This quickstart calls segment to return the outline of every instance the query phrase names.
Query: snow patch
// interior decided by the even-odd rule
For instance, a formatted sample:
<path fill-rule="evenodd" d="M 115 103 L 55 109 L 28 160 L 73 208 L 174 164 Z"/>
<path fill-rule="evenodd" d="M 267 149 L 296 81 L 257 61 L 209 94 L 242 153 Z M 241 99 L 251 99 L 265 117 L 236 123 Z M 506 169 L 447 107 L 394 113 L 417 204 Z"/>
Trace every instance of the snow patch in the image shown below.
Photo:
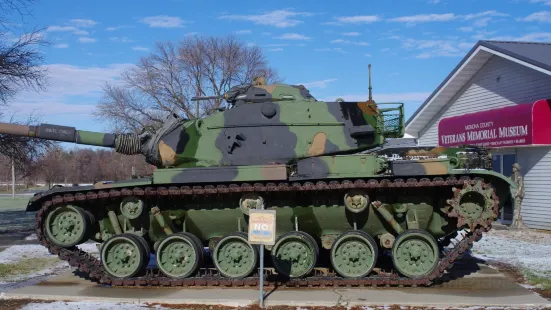
<path fill-rule="evenodd" d="M 30 303 L 21 308 L 21 310 L 52 310 L 67 309 L 90 310 L 94 309 L 115 310 L 121 310 L 146 309 L 152 309 L 144 304 L 119 303 L 109 302 L 90 302 L 86 301 L 72 302 L 59 302 L 47 303 Z M 169 309 L 162 307 L 154 307 L 157 309 Z"/>
<path fill-rule="evenodd" d="M 472 252 L 474 256 L 484 260 L 491 260 L 503 262 L 514 266 L 521 269 L 526 269 L 538 276 L 543 277 L 551 277 L 551 259 L 549 255 L 551 252 L 551 235 L 545 234 L 544 238 L 536 238 L 530 243 L 530 239 L 522 240 L 515 238 L 517 240 L 512 240 L 511 236 L 500 236 L 493 234 L 484 236 L 480 241 L 473 244 Z"/>
<path fill-rule="evenodd" d="M 38 239 L 36 235 L 37 234 L 32 234 L 26 237 L 25 238 L 24 240 L 36 240 Z"/>
<path fill-rule="evenodd" d="M 20 260 L 25 259 L 36 258 L 40 258 L 55 257 L 55 255 L 50 254 L 47 249 L 47 248 L 41 245 L 36 245 L 16 245 L 8 247 L 4 251 L 0 252 L 0 263 L 6 264 L 11 263 L 15 263 Z"/>

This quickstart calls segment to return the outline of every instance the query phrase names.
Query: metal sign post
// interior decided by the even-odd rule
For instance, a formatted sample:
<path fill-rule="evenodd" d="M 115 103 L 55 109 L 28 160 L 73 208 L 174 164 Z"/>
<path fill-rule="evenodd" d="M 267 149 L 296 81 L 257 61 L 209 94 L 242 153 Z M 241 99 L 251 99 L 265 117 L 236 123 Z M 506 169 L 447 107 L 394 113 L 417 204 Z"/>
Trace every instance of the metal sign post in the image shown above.
<path fill-rule="evenodd" d="M 264 306 L 264 295 L 263 291 L 264 273 L 264 245 L 275 245 L 275 240 L 276 214 L 275 210 L 265 210 L 251 209 L 249 212 L 249 222 L 248 239 L 250 244 L 260 244 L 260 290 L 259 294 L 260 306 L 262 309 Z"/>

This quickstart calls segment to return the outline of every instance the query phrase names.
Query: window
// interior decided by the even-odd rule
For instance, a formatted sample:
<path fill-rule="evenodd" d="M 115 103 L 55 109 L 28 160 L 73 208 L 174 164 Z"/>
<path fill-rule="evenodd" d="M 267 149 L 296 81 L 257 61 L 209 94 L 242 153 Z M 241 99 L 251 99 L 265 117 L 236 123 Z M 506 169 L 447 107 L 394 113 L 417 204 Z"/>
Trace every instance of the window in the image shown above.
<path fill-rule="evenodd" d="M 507 177 L 510 177 L 512 173 L 512 165 L 517 161 L 517 157 L 516 154 L 495 154 L 493 155 L 492 156 L 492 167 L 493 171 L 500 173 L 501 173 Z"/>
<path fill-rule="evenodd" d="M 512 174 L 512 166 L 517 160 L 517 156 L 513 153 L 507 154 L 492 154 L 492 167 L 493 171 L 500 173 L 509 178 Z M 512 220 L 513 214 L 512 201 L 505 201 L 502 209 L 500 209 L 498 219 L 504 224 L 510 224 Z"/>

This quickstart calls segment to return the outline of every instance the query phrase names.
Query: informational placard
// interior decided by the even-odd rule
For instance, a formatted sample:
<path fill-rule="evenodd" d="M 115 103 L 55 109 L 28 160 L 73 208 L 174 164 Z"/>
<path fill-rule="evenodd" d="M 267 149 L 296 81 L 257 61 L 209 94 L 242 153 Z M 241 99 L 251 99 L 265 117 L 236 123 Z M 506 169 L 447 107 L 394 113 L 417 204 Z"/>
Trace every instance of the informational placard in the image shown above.
<path fill-rule="evenodd" d="M 271 245 L 275 245 L 276 219 L 276 210 L 262 210 L 250 209 L 249 212 L 249 224 L 248 239 L 250 244 Z"/>

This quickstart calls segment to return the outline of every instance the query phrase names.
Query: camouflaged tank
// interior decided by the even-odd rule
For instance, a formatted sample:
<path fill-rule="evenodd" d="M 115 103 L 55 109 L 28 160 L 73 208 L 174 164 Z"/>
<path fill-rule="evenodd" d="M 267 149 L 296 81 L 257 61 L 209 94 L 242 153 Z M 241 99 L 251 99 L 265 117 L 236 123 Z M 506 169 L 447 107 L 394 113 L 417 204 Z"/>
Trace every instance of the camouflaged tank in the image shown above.
<path fill-rule="evenodd" d="M 252 83 L 235 87 L 222 97 L 231 105 L 202 118 L 189 120 L 171 114 L 161 128 L 137 134 L 111 134 L 83 131 L 70 127 L 43 124 L 33 127 L 0 123 L 0 133 L 113 148 L 122 154 L 143 154 L 147 162 L 157 167 L 151 177 L 88 186 L 58 187 L 37 194 L 29 200 L 27 211 L 36 211 L 36 232 L 40 243 L 97 282 L 114 285 L 186 286 L 205 285 L 256 285 L 258 281 L 259 246 L 248 244 L 248 214 L 251 209 L 276 210 L 276 244 L 267 247 L 266 280 L 268 284 L 329 286 L 340 285 L 428 285 L 440 279 L 460 256 L 491 227 L 500 207 L 510 199 L 513 184 L 504 176 L 491 170 L 491 158 L 486 150 L 475 148 L 453 148 L 406 146 L 386 147 L 385 138 L 401 138 L 404 133 L 403 103 L 376 103 L 370 98 L 364 102 L 318 102 L 305 87 L 285 84 L 266 85 L 261 78 Z M 87 253 L 79 246 L 88 241 L 100 243 L 98 256 Z"/>

